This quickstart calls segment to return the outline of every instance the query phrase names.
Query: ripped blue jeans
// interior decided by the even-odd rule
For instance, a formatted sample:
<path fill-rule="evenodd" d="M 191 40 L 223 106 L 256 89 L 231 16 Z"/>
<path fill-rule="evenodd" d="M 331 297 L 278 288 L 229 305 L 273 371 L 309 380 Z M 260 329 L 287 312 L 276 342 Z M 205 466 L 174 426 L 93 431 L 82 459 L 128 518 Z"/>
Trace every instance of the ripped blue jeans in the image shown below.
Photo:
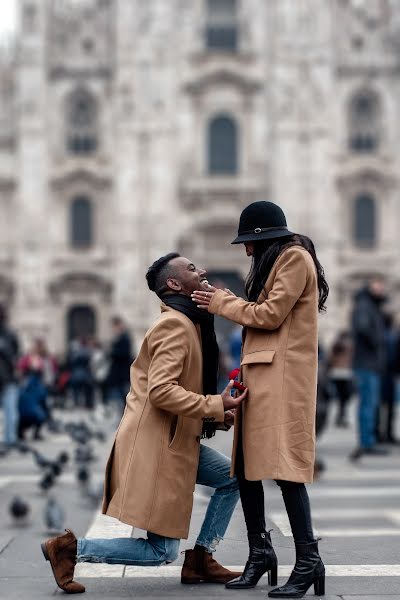
<path fill-rule="evenodd" d="M 205 547 L 208 552 L 214 552 L 218 543 L 224 536 L 234 510 L 239 498 L 239 490 L 236 478 L 230 478 L 230 459 L 219 452 L 208 446 L 200 445 L 200 452 L 197 479 L 196 483 L 216 489 L 210 499 L 205 517 L 196 544 Z M 85 562 L 132 565 L 141 566 L 157 566 L 172 562 L 178 557 L 180 540 L 161 536 L 148 531 L 147 538 L 127 538 L 99 539 L 79 538 L 77 544 L 77 562 Z"/>

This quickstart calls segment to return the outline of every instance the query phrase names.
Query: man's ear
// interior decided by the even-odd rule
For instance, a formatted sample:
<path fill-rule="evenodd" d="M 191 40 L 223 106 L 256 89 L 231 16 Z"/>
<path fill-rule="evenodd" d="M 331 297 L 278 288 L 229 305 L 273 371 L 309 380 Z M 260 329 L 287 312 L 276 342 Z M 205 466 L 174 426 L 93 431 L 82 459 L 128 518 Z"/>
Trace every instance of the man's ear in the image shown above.
<path fill-rule="evenodd" d="M 167 287 L 171 290 L 175 292 L 178 292 L 182 291 L 182 287 L 178 280 L 172 278 L 168 278 L 166 282 Z"/>

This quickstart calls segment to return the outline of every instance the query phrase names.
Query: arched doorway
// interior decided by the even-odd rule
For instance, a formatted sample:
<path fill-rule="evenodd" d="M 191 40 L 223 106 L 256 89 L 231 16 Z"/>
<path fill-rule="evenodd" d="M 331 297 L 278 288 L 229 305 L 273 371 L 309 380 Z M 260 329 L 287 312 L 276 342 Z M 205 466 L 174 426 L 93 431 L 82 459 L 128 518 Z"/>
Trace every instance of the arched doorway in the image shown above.
<path fill-rule="evenodd" d="M 67 342 L 77 338 L 88 337 L 96 336 L 96 314 L 93 308 L 88 305 L 75 305 L 70 308 L 67 314 Z"/>

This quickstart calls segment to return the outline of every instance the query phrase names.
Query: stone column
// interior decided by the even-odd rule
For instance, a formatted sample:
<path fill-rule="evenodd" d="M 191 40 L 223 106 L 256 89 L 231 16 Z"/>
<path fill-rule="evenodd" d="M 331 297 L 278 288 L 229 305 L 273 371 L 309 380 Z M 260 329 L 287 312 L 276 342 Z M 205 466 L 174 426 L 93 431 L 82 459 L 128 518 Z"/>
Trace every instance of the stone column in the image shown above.
<path fill-rule="evenodd" d="M 18 72 L 19 106 L 19 145 L 18 170 L 19 188 L 16 200 L 16 220 L 15 235 L 18 239 L 16 246 L 17 250 L 15 279 L 16 283 L 16 293 L 15 320 L 22 334 L 23 341 L 27 343 L 33 336 L 47 334 L 50 326 L 49 319 L 48 289 L 49 259 L 48 220 L 51 216 L 48 183 L 48 164 L 46 92 L 47 86 L 45 67 L 46 19 L 46 3 L 41 0 L 21 2 L 22 18 L 22 32 L 20 40 Z"/>

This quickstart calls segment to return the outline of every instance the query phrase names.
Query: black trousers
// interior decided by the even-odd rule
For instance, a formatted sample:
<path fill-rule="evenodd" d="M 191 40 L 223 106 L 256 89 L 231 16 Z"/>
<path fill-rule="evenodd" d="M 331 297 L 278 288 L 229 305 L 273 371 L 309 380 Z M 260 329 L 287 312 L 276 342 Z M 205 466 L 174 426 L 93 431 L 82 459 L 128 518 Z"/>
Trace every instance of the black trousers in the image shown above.
<path fill-rule="evenodd" d="M 381 397 L 377 409 L 376 436 L 377 440 L 388 441 L 393 441 L 394 437 L 395 414 L 396 394 L 395 376 L 389 373 L 384 375 L 381 380 Z"/>
<path fill-rule="evenodd" d="M 339 406 L 336 421 L 338 423 L 345 421 L 347 416 L 347 407 L 352 395 L 353 391 L 353 384 L 351 380 L 341 379 L 337 379 L 333 378 L 331 383 L 335 386 L 337 398 Z"/>
<path fill-rule="evenodd" d="M 310 504 L 307 490 L 304 484 L 293 482 L 278 480 L 275 483 L 280 487 L 288 516 L 294 540 L 297 544 L 313 542 L 315 540 L 312 527 Z M 265 517 L 264 492 L 262 481 L 249 481 L 245 479 L 243 453 L 241 436 L 239 436 L 236 458 L 236 475 L 238 479 L 241 500 L 248 534 L 266 533 Z"/>

